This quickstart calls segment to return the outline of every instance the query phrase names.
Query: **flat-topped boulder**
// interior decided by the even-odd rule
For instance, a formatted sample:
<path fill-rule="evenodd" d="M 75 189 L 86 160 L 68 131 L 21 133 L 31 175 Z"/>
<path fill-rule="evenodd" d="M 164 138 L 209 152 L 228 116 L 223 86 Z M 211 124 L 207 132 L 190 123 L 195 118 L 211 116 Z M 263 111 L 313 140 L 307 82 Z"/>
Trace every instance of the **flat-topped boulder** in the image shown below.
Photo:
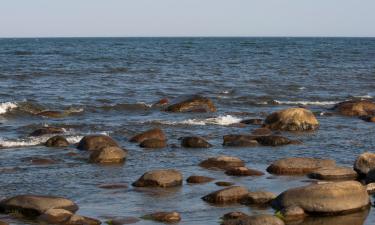
<path fill-rule="evenodd" d="M 264 173 L 260 171 L 252 169 L 245 167 L 234 167 L 225 171 L 225 175 L 226 174 L 230 176 L 260 176 L 264 175 Z"/>
<path fill-rule="evenodd" d="M 347 213 L 361 210 L 368 207 L 370 203 L 370 199 L 365 186 L 356 181 L 344 181 L 340 182 L 335 182 L 319 184 L 314 184 L 306 186 L 290 189 L 280 194 L 272 203 L 274 208 L 281 210 L 293 206 L 301 207 L 307 214 L 320 215 L 330 215 Z"/>
<path fill-rule="evenodd" d="M 90 135 L 83 137 L 78 144 L 77 148 L 81 150 L 93 151 L 102 149 L 104 147 L 119 147 L 119 146 L 116 141 L 111 138 L 111 137 L 104 135 Z"/>
<path fill-rule="evenodd" d="M 163 131 L 159 128 L 154 128 L 141 133 L 134 136 L 128 141 L 132 142 L 136 142 L 141 143 L 145 141 L 145 140 L 154 139 L 164 141 L 167 139 Z"/>
<path fill-rule="evenodd" d="M 69 143 L 65 137 L 61 136 L 57 135 L 59 136 L 54 136 L 48 139 L 45 144 L 46 147 L 65 147 L 69 146 Z"/>
<path fill-rule="evenodd" d="M 322 168 L 335 167 L 336 165 L 335 161 L 333 160 L 327 159 L 307 158 L 297 157 L 294 157 L 290 158 L 284 158 L 276 161 L 271 164 L 267 169 L 268 172 L 272 174 L 283 175 L 301 175 L 310 173 L 314 171 L 315 170 Z"/>
<path fill-rule="evenodd" d="M 181 141 L 181 146 L 187 148 L 209 148 L 213 146 L 209 143 L 203 138 L 195 136 L 190 136 L 192 137 L 183 137 Z"/>
<path fill-rule="evenodd" d="M 244 187 L 236 186 L 232 186 L 234 187 L 230 187 L 220 190 L 216 191 L 207 195 L 201 198 L 205 201 L 214 204 L 221 204 L 238 203 L 245 198 L 248 193 L 248 190 Z"/>
<path fill-rule="evenodd" d="M 186 182 L 192 184 L 197 184 L 206 183 L 210 182 L 214 180 L 214 178 L 203 176 L 191 176 L 187 178 Z"/>
<path fill-rule="evenodd" d="M 217 157 L 213 157 L 203 161 L 198 165 L 200 166 L 209 169 L 218 169 L 227 170 L 234 167 L 240 167 L 245 166 L 245 163 L 240 159 L 236 157 L 226 156 L 219 156 Z"/>
<path fill-rule="evenodd" d="M 315 130 L 320 126 L 318 121 L 312 112 L 306 109 L 302 108 L 289 108 L 279 111 L 275 112 L 271 114 L 266 118 L 264 122 L 264 126 L 272 130 L 293 131 L 308 131 Z"/>
<path fill-rule="evenodd" d="M 208 98 L 198 95 L 192 95 L 190 96 L 185 96 L 178 98 L 171 102 L 171 103 L 166 109 L 166 111 L 171 112 L 216 112 L 216 108 L 213 102 Z"/>
<path fill-rule="evenodd" d="M 354 170 L 358 172 L 359 174 L 364 176 L 372 170 L 375 169 L 375 153 L 367 152 L 365 152 L 358 156 L 354 164 Z"/>
<path fill-rule="evenodd" d="M 358 175 L 352 168 L 346 167 L 331 167 L 327 168 L 322 168 L 315 170 L 311 173 L 308 176 L 315 179 L 324 180 L 354 180 L 356 179 Z"/>
<path fill-rule="evenodd" d="M 170 187 L 181 186 L 183 181 L 183 177 L 182 175 L 179 171 L 172 169 L 162 169 L 158 170 L 155 170 L 147 172 L 144 174 L 135 182 L 132 185 L 136 187 L 160 187 L 165 188 Z"/>
<path fill-rule="evenodd" d="M 224 220 L 224 222 L 220 224 L 222 225 L 284 225 L 286 224 L 282 220 L 275 216 L 269 215 L 257 215 L 253 216 L 243 217 L 236 219 L 234 219 Z"/>
<path fill-rule="evenodd" d="M 375 102 L 374 102 L 367 100 L 350 100 L 352 101 L 347 101 L 341 102 L 335 105 L 333 109 L 335 110 L 340 114 L 346 116 L 364 116 L 375 115 Z"/>
<path fill-rule="evenodd" d="M 93 151 L 91 152 L 89 162 L 94 163 L 103 163 L 101 164 L 108 163 L 122 163 L 124 162 L 127 155 L 127 151 L 125 151 L 122 149 L 118 147 L 104 147 L 99 150 Z"/>

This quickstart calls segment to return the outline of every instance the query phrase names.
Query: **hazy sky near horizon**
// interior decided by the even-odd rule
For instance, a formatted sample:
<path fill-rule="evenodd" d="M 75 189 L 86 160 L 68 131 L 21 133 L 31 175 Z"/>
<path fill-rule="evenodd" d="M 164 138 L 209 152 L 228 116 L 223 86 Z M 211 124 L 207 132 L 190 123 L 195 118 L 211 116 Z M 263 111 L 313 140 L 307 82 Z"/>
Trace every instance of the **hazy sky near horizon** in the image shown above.
<path fill-rule="evenodd" d="M 0 37 L 66 37 L 99 36 L 103 37 L 116 36 L 368 36 L 375 37 L 375 0 L 0 0 Z"/>

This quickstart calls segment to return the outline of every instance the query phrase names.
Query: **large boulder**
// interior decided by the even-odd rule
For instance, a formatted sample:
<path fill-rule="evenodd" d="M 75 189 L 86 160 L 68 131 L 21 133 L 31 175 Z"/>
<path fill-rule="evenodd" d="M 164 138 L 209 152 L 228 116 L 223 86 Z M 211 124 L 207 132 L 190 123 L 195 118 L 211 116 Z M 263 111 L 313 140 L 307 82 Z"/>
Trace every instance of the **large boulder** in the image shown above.
<path fill-rule="evenodd" d="M 65 130 L 64 128 L 54 127 L 44 127 L 33 131 L 33 132 L 28 135 L 32 137 L 38 136 L 54 134 L 61 134 L 65 132 Z"/>
<path fill-rule="evenodd" d="M 200 166 L 209 169 L 218 169 L 227 170 L 234 167 L 241 167 L 245 165 L 245 163 L 240 159 L 235 157 L 225 156 L 219 156 L 217 157 L 213 157 L 203 161 L 198 165 Z"/>
<path fill-rule="evenodd" d="M 296 157 L 292 158 L 284 158 L 276 161 L 271 164 L 267 169 L 268 172 L 272 174 L 285 175 L 301 175 L 310 173 L 317 169 L 326 167 L 335 167 L 335 164 L 336 165 L 334 160 L 327 159 L 305 158 Z"/>
<path fill-rule="evenodd" d="M 93 151 L 102 149 L 104 147 L 119 147 L 119 146 L 116 141 L 111 138 L 111 137 L 104 135 L 90 135 L 82 138 L 77 147 L 78 149 L 83 150 Z"/>
<path fill-rule="evenodd" d="M 205 97 L 198 95 L 194 95 L 190 96 L 185 96 L 174 100 L 166 109 L 166 111 L 171 112 L 216 112 L 216 108 L 213 102 L 209 99 Z"/>
<path fill-rule="evenodd" d="M 44 213 L 48 210 L 53 209 L 63 209 L 69 211 L 73 213 L 78 210 L 78 206 L 72 201 L 68 199 L 60 197 L 49 196 L 35 195 L 20 195 L 5 199 L 0 202 L 0 212 L 9 212 L 16 211 L 27 217 L 36 217 Z"/>
<path fill-rule="evenodd" d="M 282 220 L 275 216 L 269 215 L 256 215 L 254 216 L 243 217 L 236 219 L 224 220 L 224 222 L 220 225 L 284 225 L 286 224 Z"/>
<path fill-rule="evenodd" d="M 171 169 L 164 169 L 160 170 L 155 170 L 147 172 L 144 174 L 135 182 L 132 185 L 136 187 L 161 187 L 165 188 L 168 187 L 181 186 L 183 181 L 183 179 L 182 175 L 179 171 Z"/>
<path fill-rule="evenodd" d="M 302 108 L 289 108 L 279 111 L 275 112 L 271 114 L 266 118 L 264 122 L 264 126 L 272 130 L 295 131 L 308 131 L 315 130 L 320 126 L 318 121 L 312 112 L 306 109 Z"/>
<path fill-rule="evenodd" d="M 356 179 L 358 175 L 352 168 L 344 167 L 331 167 L 329 168 L 322 168 L 315 170 L 311 173 L 310 172 L 309 177 L 316 179 L 323 180 L 354 180 Z"/>
<path fill-rule="evenodd" d="M 146 140 L 153 139 L 159 140 L 166 141 L 166 137 L 163 131 L 159 128 L 154 128 L 141 133 L 134 136 L 128 141 L 132 142 L 136 142 L 141 143 Z"/>
<path fill-rule="evenodd" d="M 246 188 L 238 186 L 235 186 L 231 187 L 216 191 L 207 195 L 201 198 L 205 201 L 214 204 L 223 204 L 234 203 L 238 203 L 244 199 L 247 195 L 248 194 L 248 190 Z"/>
<path fill-rule="evenodd" d="M 118 147 L 104 147 L 99 150 L 93 151 L 91 152 L 89 162 L 94 163 L 123 163 L 127 155 L 127 151 L 125 151 Z"/>
<path fill-rule="evenodd" d="M 375 169 L 375 153 L 368 152 L 364 152 L 366 153 L 363 153 L 359 156 L 357 158 L 354 164 L 354 170 L 358 172 L 361 175 L 367 175 L 367 173 L 371 170 Z"/>
<path fill-rule="evenodd" d="M 337 182 L 318 184 L 314 184 L 302 187 L 294 188 L 288 190 L 280 194 L 273 202 L 273 207 L 279 210 L 293 206 L 299 206 L 308 214 L 317 215 L 315 214 L 326 215 L 341 214 L 360 210 L 368 207 L 370 203 L 369 195 L 367 194 L 366 187 L 356 181 L 344 181 L 342 182 Z"/>
<path fill-rule="evenodd" d="M 340 114 L 346 116 L 364 116 L 375 115 L 375 103 L 371 101 L 367 100 L 353 100 L 351 101 L 346 101 L 339 103 L 334 106 L 334 110 L 335 110 Z"/>
<path fill-rule="evenodd" d="M 54 136 L 50 138 L 46 141 L 45 146 L 48 147 L 65 147 L 69 146 L 69 143 L 65 137 L 61 136 Z"/>
<path fill-rule="evenodd" d="M 209 148 L 213 146 L 204 139 L 204 138 L 194 136 L 192 137 L 186 137 L 182 138 L 181 145 L 182 147 L 189 148 Z"/>

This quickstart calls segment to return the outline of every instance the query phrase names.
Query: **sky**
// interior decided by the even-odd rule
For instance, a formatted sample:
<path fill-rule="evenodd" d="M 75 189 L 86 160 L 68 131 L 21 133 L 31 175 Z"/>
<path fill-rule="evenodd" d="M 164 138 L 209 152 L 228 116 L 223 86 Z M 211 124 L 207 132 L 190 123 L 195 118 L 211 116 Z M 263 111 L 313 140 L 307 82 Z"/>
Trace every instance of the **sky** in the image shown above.
<path fill-rule="evenodd" d="M 124 37 L 163 36 L 314 36 L 375 37 L 375 0 L 0 0 L 0 37 Z"/>

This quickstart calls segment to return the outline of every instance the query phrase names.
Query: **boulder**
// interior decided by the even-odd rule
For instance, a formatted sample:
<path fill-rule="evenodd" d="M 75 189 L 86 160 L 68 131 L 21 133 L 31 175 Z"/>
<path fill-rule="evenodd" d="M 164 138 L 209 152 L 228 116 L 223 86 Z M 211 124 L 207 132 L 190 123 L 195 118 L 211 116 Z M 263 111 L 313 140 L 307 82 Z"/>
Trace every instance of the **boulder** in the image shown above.
<path fill-rule="evenodd" d="M 74 215 L 66 222 L 62 224 L 65 225 L 100 225 L 101 223 L 100 221 L 96 219 L 83 216 L 78 215 Z"/>
<path fill-rule="evenodd" d="M 350 101 L 346 101 L 336 104 L 333 109 L 337 111 L 340 114 L 346 116 L 364 116 L 375 115 L 375 103 L 371 101 L 367 100 L 354 100 Z"/>
<path fill-rule="evenodd" d="M 165 148 L 167 145 L 166 140 L 152 139 L 147 139 L 140 143 L 140 147 L 143 148 Z"/>
<path fill-rule="evenodd" d="M 218 169 L 227 170 L 234 167 L 241 167 L 245 165 L 243 161 L 240 159 L 235 157 L 225 156 L 219 156 L 217 157 L 213 157 L 203 161 L 198 165 L 200 166 L 209 169 Z"/>
<path fill-rule="evenodd" d="M 308 176 L 314 179 L 325 180 L 355 180 L 358 176 L 356 172 L 351 168 L 345 167 L 332 167 L 328 168 L 322 168 L 315 170 L 311 173 Z"/>
<path fill-rule="evenodd" d="M 164 188 L 177 186 L 181 186 L 183 181 L 183 179 L 182 175 L 179 171 L 171 169 L 164 169 L 160 170 L 155 170 L 148 172 L 144 174 L 135 182 L 132 185 L 136 187 L 160 187 Z"/>
<path fill-rule="evenodd" d="M 64 128 L 54 127 L 45 127 L 38 129 L 33 131 L 33 132 L 28 135 L 32 137 L 39 136 L 54 134 L 61 134 L 65 132 L 65 130 Z"/>
<path fill-rule="evenodd" d="M 256 141 L 260 144 L 266 146 L 278 146 L 291 144 L 292 142 L 291 140 L 285 137 L 274 135 L 270 136 L 261 136 L 256 138 Z"/>
<path fill-rule="evenodd" d="M 63 209 L 49 209 L 38 217 L 38 221 L 42 221 L 48 224 L 60 224 L 69 220 L 73 215 L 73 213 L 67 210 Z"/>
<path fill-rule="evenodd" d="M 184 137 L 181 142 L 181 146 L 187 148 L 209 148 L 213 146 L 204 139 L 200 137 Z"/>
<path fill-rule="evenodd" d="M 102 149 L 104 147 L 119 147 L 119 146 L 115 140 L 114 141 L 111 137 L 104 135 L 90 135 L 82 138 L 77 147 L 78 149 L 83 150 L 93 151 Z"/>
<path fill-rule="evenodd" d="M 210 177 L 202 176 L 191 176 L 187 178 L 186 182 L 189 183 L 194 184 L 207 183 L 213 181 L 214 179 Z"/>
<path fill-rule="evenodd" d="M 248 191 L 246 188 L 238 186 L 234 186 L 232 187 L 226 188 L 209 194 L 201 198 L 205 201 L 214 204 L 223 204 L 234 203 L 238 203 L 246 197 L 248 193 Z"/>
<path fill-rule="evenodd" d="M 221 225 L 284 225 L 286 224 L 282 220 L 275 216 L 269 215 L 254 215 L 256 216 L 241 217 L 243 218 L 229 220 L 225 220 Z"/>
<path fill-rule="evenodd" d="M 269 115 L 264 122 L 264 126 L 272 130 L 295 131 L 308 131 L 315 130 L 320 126 L 318 121 L 312 112 L 306 109 L 302 108 L 289 108 L 279 111 L 275 112 Z"/>
<path fill-rule="evenodd" d="M 370 205 L 370 200 L 365 187 L 360 183 L 356 181 L 344 181 L 340 182 L 336 182 L 320 184 L 314 184 L 302 187 L 294 188 L 288 190 L 280 194 L 272 203 L 274 208 L 281 210 L 293 206 L 300 206 L 306 214 L 323 215 L 327 215 L 342 214 L 361 210 L 366 208 Z"/>
<path fill-rule="evenodd" d="M 366 153 L 363 153 L 359 156 L 357 158 L 354 164 L 354 170 L 358 172 L 361 175 L 366 175 L 370 170 L 375 169 L 375 153 L 368 152 L 364 152 Z"/>
<path fill-rule="evenodd" d="M 69 143 L 65 137 L 61 136 L 55 136 L 50 138 L 46 141 L 45 146 L 50 147 L 65 147 L 69 146 Z"/>
<path fill-rule="evenodd" d="M 158 212 L 156 213 L 148 214 L 142 217 L 142 218 L 159 222 L 170 223 L 176 223 L 180 221 L 181 219 L 181 217 L 179 213 L 177 212 Z"/>
<path fill-rule="evenodd" d="M 245 198 L 241 201 L 242 204 L 251 205 L 266 205 L 271 203 L 271 201 L 277 197 L 274 193 L 270 192 L 262 191 L 258 191 L 256 192 L 249 192 Z"/>
<path fill-rule="evenodd" d="M 123 150 L 118 147 L 104 147 L 99 150 L 92 151 L 90 155 L 89 162 L 92 163 L 123 163 L 127 155 L 127 152 Z"/>
<path fill-rule="evenodd" d="M 334 160 L 327 159 L 305 158 L 295 157 L 293 158 L 284 158 L 276 161 L 271 164 L 267 169 L 268 172 L 272 174 L 285 175 L 301 175 L 310 173 L 317 169 L 325 167 L 335 167 L 336 165 Z"/>
<path fill-rule="evenodd" d="M 216 112 L 216 108 L 213 102 L 209 99 L 205 97 L 203 97 L 199 95 L 194 95 L 190 96 L 185 96 L 177 99 L 172 102 L 166 109 L 166 111 L 171 112 Z"/>
<path fill-rule="evenodd" d="M 53 209 L 63 209 L 69 211 L 73 213 L 78 210 L 78 206 L 72 201 L 64 198 L 51 196 L 33 195 L 20 195 L 5 199 L 0 202 L 0 212 L 9 212 L 16 211 L 27 217 L 36 217 L 44 213 L 48 210 Z"/>
<path fill-rule="evenodd" d="M 163 131 L 159 128 L 153 128 L 155 129 L 151 129 L 136 135 L 132 137 L 129 141 L 132 142 L 142 143 L 144 141 L 150 139 L 155 139 L 165 141 L 167 140 L 165 135 Z"/>
<path fill-rule="evenodd" d="M 261 176 L 265 174 L 263 172 L 252 169 L 250 169 L 246 167 L 233 167 L 235 168 L 231 168 L 225 171 L 225 174 L 232 176 Z"/>

